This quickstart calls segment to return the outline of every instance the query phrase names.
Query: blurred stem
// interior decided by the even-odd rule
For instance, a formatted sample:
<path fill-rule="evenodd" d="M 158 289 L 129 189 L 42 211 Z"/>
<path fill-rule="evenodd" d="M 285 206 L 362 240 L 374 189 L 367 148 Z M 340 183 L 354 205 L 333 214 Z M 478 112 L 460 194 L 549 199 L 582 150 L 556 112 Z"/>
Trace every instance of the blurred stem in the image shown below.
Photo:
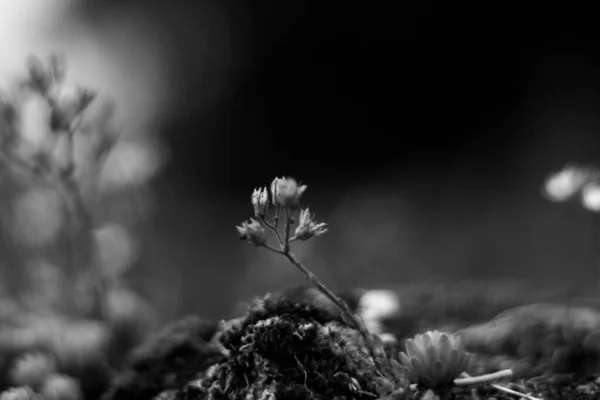
<path fill-rule="evenodd" d="M 83 114 L 71 130 L 66 132 L 67 150 L 67 161 L 64 168 L 58 168 L 55 172 L 57 185 L 67 206 L 68 222 L 70 226 L 70 232 L 68 240 L 69 252 L 69 268 L 74 281 L 81 275 L 77 272 L 83 269 L 91 274 L 92 293 L 93 299 L 93 308 L 91 312 L 93 317 L 100 317 L 102 306 L 103 285 L 101 272 L 96 264 L 93 251 L 94 247 L 93 229 L 94 225 L 93 219 L 86 206 L 80 186 L 75 177 L 75 154 L 74 137 L 83 119 Z M 78 243 L 83 243 L 84 257 L 79 257 Z M 87 263 L 86 268 L 81 268 L 80 262 Z M 79 237 L 83 237 L 83 242 L 78 241 Z"/>

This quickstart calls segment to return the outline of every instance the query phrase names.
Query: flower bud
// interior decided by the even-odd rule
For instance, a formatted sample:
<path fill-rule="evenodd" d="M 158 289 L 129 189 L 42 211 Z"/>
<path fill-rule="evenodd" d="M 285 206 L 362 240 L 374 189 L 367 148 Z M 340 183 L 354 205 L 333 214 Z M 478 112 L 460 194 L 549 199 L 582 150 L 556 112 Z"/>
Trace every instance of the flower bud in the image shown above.
<path fill-rule="evenodd" d="M 260 189 L 255 189 L 252 195 L 251 200 L 254 209 L 255 217 L 265 216 L 268 206 L 268 192 L 266 188 Z"/>
<path fill-rule="evenodd" d="M 28 61 L 28 65 L 29 75 L 27 83 L 29 87 L 38 93 L 44 96 L 46 95 L 51 85 L 51 78 L 47 71 L 45 67 L 39 58 L 31 56 Z"/>
<path fill-rule="evenodd" d="M 81 114 L 91 103 L 96 98 L 96 92 L 81 87 L 71 83 L 64 83 L 53 92 L 53 102 L 51 118 L 51 126 L 54 131 L 68 129 L 75 118 Z"/>
<path fill-rule="evenodd" d="M 283 178 L 275 178 L 271 185 L 272 200 L 273 204 L 294 209 L 299 207 L 300 198 L 308 186 L 304 185 L 298 185 L 296 181 L 292 178 L 281 177 Z"/>
<path fill-rule="evenodd" d="M 326 223 L 317 223 L 313 220 L 314 216 L 311 216 L 308 208 L 301 211 L 299 218 L 299 224 L 295 231 L 295 235 L 297 239 L 302 240 L 307 240 L 314 236 L 320 236 L 327 232 Z"/>
<path fill-rule="evenodd" d="M 236 226 L 236 230 L 237 229 L 242 240 L 247 240 L 254 245 L 258 247 L 264 245 L 267 240 L 266 232 L 261 223 L 254 219 L 250 219 L 250 222 L 242 222 L 241 226 Z"/>

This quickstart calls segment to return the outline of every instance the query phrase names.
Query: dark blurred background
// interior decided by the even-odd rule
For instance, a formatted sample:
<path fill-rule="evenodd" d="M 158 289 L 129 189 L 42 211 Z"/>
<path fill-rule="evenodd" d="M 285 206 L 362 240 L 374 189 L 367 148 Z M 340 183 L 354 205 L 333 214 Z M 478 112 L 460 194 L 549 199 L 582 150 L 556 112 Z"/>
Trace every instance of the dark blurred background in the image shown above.
<path fill-rule="evenodd" d="M 290 175 L 308 185 L 304 202 L 331 228 L 325 236 L 297 246 L 298 255 L 333 289 L 390 287 L 395 284 L 432 279 L 450 281 L 468 278 L 523 280 L 535 285 L 583 287 L 597 282 L 599 262 L 590 232 L 591 216 L 580 208 L 547 202 L 539 192 L 546 176 L 569 162 L 598 163 L 600 156 L 599 115 L 600 97 L 599 34 L 592 10 L 565 3 L 543 4 L 464 2 L 353 2 L 308 0 L 212 1 L 76 0 L 64 12 L 61 27 L 69 23 L 84 27 L 90 39 L 108 37 L 120 50 L 109 54 L 132 62 L 122 64 L 132 77 L 152 69 L 149 80 L 127 90 L 144 93 L 130 102 L 154 105 L 147 123 L 161 140 L 169 159 L 151 186 L 156 200 L 153 215 L 138 227 L 143 254 L 130 279 L 169 319 L 193 311 L 213 318 L 226 316 L 239 300 L 303 282 L 303 276 L 284 261 L 238 240 L 234 226 L 251 216 L 250 195 L 255 186 L 268 185 L 275 176 Z M 66 49 L 71 37 L 63 32 Z M 155 94 L 146 86 L 161 87 Z"/>

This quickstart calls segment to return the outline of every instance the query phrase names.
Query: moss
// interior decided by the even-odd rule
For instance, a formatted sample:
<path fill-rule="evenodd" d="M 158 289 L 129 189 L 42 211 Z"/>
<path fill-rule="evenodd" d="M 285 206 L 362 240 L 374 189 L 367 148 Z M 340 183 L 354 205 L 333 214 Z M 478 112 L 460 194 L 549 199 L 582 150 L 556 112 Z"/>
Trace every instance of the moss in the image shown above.
<path fill-rule="evenodd" d="M 125 369 L 118 374 L 104 397 L 105 400 L 145 400 L 150 399 L 165 390 L 182 387 L 211 365 L 221 361 L 224 357 L 219 347 L 210 342 L 218 327 L 216 323 L 206 321 L 196 317 L 188 317 L 166 327 L 141 346 L 132 352 L 127 361 Z"/>
<path fill-rule="evenodd" d="M 325 398 L 372 399 L 377 397 L 377 381 L 374 368 L 368 358 L 368 354 L 358 333 L 335 320 L 330 313 L 314 305 L 292 301 L 284 297 L 268 299 L 251 309 L 246 317 L 220 335 L 220 341 L 229 352 L 229 357 L 217 365 L 202 379 L 189 384 L 173 396 L 176 400 L 259 399 L 282 398 L 292 400 Z"/>

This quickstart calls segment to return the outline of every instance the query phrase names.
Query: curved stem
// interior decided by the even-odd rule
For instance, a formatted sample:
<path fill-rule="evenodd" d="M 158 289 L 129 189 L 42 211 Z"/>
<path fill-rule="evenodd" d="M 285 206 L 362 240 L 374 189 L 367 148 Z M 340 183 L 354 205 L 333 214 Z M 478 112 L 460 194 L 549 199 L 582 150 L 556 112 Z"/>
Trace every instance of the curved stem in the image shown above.
<path fill-rule="evenodd" d="M 381 375 L 385 376 L 383 373 L 383 369 L 378 360 L 383 359 L 388 359 L 382 347 L 376 346 L 370 334 L 362 321 L 354 315 L 345 301 L 337 296 L 330 290 L 318 279 L 316 275 L 306 268 L 289 250 L 282 253 L 282 254 L 305 275 L 318 290 L 322 293 L 338 307 L 345 318 L 353 324 L 352 328 L 356 329 L 364 340 L 372 358 L 376 368 Z"/>

